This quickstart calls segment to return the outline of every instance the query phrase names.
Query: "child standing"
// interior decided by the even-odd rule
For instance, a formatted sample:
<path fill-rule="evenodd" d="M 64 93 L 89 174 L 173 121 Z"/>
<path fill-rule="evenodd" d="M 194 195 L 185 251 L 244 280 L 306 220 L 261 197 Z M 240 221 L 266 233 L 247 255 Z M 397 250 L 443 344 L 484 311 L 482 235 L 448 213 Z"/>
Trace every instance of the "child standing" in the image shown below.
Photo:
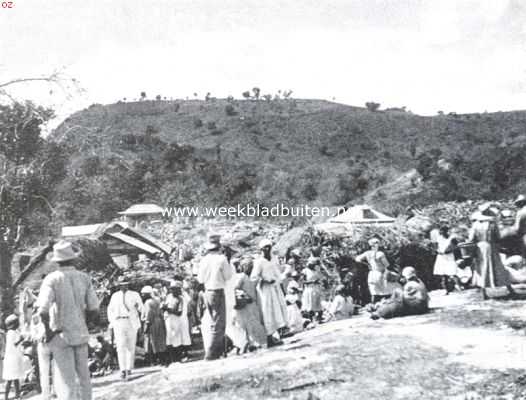
<path fill-rule="evenodd" d="M 3 371 L 3 378 L 6 382 L 5 389 L 5 400 L 9 399 L 9 394 L 12 383 L 14 386 L 16 399 L 20 399 L 20 381 L 24 378 L 23 353 L 21 345 L 23 338 L 19 331 L 19 321 L 17 316 L 12 314 L 6 318 L 5 322 L 7 330 Z"/>

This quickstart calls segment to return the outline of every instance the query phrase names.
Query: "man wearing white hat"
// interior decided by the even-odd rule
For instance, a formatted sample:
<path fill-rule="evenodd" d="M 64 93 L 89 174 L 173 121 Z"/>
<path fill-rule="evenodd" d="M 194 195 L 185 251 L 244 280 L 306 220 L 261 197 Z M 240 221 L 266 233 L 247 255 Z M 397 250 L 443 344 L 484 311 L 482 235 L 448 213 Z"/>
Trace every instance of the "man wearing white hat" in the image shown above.
<path fill-rule="evenodd" d="M 205 289 L 205 312 L 201 322 L 201 326 L 205 351 L 205 360 L 212 360 L 221 357 L 225 349 L 226 309 L 225 289 L 228 281 L 233 277 L 234 273 L 226 257 L 221 252 L 220 235 L 211 233 L 208 237 L 208 242 L 204 245 L 207 252 L 200 262 L 198 274 L 198 281 L 204 285 Z"/>
<path fill-rule="evenodd" d="M 121 373 L 121 379 L 125 380 L 129 377 L 134 366 L 137 335 L 138 331 L 141 326 L 140 318 L 143 312 L 143 305 L 142 300 L 138 292 L 129 290 L 129 283 L 122 276 L 117 283 L 119 290 L 114 293 L 111 298 L 107 310 L 109 323 L 114 332 L 119 365 Z"/>
<path fill-rule="evenodd" d="M 56 366 L 56 392 L 59 400 L 69 400 L 77 397 L 77 378 L 80 385 L 81 400 L 90 400 L 92 396 L 92 389 L 88 364 L 88 345 L 89 335 L 87 325 L 87 319 L 97 318 L 99 303 L 89 276 L 85 273 L 77 270 L 74 265 L 74 261 L 78 258 L 80 252 L 75 250 L 69 241 L 61 241 L 54 245 L 51 261 L 57 263 L 60 268 L 46 276 L 41 286 L 37 302 L 38 310 L 46 331 L 46 338 Z M 54 321 L 50 321 L 50 308 L 54 308 Z"/>
<path fill-rule="evenodd" d="M 261 251 L 261 256 L 254 261 L 254 267 L 251 275 L 251 279 L 257 282 L 257 289 L 265 328 L 267 335 L 267 345 L 270 347 L 281 343 L 274 340 L 272 335 L 281 329 L 287 327 L 288 321 L 288 316 L 286 303 L 284 295 L 280 285 L 281 274 L 278 267 L 271 256 L 272 243 L 269 239 L 264 239 L 258 244 Z"/>

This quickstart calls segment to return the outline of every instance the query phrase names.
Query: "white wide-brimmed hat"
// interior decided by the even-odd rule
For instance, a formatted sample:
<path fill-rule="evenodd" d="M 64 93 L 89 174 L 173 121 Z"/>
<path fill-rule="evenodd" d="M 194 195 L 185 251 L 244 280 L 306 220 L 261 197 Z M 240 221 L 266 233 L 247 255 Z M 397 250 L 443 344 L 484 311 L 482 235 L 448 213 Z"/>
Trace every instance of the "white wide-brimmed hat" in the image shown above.
<path fill-rule="evenodd" d="M 263 249 L 263 248 L 268 246 L 272 246 L 272 242 L 268 239 L 265 238 L 260 241 L 258 247 L 260 248 L 258 249 Z"/>
<path fill-rule="evenodd" d="M 417 276 L 415 268 L 411 266 L 406 266 L 408 267 L 403 268 L 402 272 L 402 276 L 407 279 L 409 279 Z"/>
<path fill-rule="evenodd" d="M 61 240 L 53 246 L 53 251 L 52 256 L 48 259 L 53 262 L 60 262 L 73 260 L 78 258 L 82 251 L 74 249 L 73 244 L 70 242 L 65 240 Z"/>
<path fill-rule="evenodd" d="M 141 289 L 141 294 L 152 294 L 153 292 L 153 288 L 151 286 L 147 285 L 145 286 Z"/>

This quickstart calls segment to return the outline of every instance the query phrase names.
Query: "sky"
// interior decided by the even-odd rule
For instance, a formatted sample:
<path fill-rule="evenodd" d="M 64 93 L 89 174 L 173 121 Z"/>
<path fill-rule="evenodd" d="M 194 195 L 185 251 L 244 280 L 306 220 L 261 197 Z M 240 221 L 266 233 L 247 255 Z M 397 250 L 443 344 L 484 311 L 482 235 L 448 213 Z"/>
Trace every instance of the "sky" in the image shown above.
<path fill-rule="evenodd" d="M 124 98 L 135 100 L 144 90 L 148 97 L 193 98 L 195 93 L 202 99 L 208 91 L 216 97 L 241 97 L 241 92 L 256 86 L 264 93 L 275 93 L 279 90 L 291 89 L 295 98 L 319 98 L 359 106 L 368 101 L 377 101 L 384 107 L 405 107 L 417 114 L 433 115 L 440 111 L 457 113 L 526 109 L 526 1 L 517 0 L 231 0 L 13 0 L 11 9 L 0 8 L 0 83 L 16 78 L 46 75 L 56 70 L 79 81 L 83 91 L 62 90 L 35 83 L 9 87 L 13 96 L 30 98 L 37 102 L 55 107 L 60 119 L 93 103 L 112 103 Z"/>

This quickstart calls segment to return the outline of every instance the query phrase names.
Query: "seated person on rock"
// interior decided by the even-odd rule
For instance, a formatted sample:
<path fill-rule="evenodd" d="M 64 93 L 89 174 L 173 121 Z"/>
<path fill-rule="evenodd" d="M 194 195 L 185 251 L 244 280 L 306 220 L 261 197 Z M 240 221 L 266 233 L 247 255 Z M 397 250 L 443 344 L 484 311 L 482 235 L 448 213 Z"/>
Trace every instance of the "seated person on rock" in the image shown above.
<path fill-rule="evenodd" d="M 405 282 L 403 288 L 394 292 L 391 297 L 373 306 L 369 310 L 371 313 L 371 318 L 375 319 L 382 318 L 387 319 L 402 316 L 422 314 L 428 312 L 429 302 L 429 298 L 427 290 L 423 282 L 417 276 L 414 267 L 405 267 L 402 272 L 402 277 Z"/>

